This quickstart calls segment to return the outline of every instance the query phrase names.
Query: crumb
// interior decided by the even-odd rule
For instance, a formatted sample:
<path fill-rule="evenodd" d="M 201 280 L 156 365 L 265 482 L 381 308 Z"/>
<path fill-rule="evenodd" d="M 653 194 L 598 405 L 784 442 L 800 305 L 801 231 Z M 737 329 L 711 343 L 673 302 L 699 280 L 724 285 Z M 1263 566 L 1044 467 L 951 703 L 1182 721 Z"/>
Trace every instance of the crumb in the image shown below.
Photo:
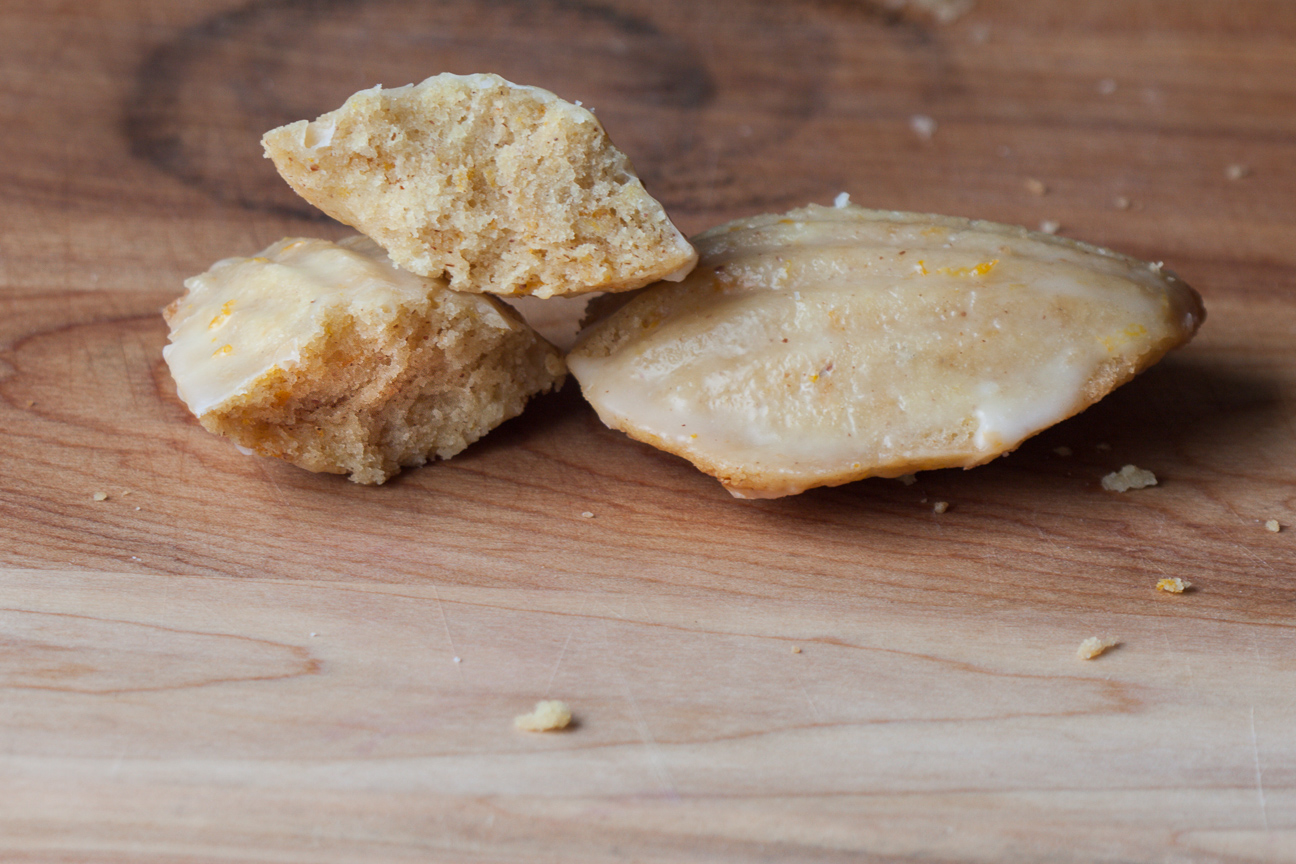
<path fill-rule="evenodd" d="M 944 514 L 949 508 L 949 503 L 945 501 L 937 501 L 933 507 L 933 512 L 937 514 Z"/>
<path fill-rule="evenodd" d="M 36 404 L 34 400 L 27 400 L 29 401 L 25 404 L 28 409 L 33 408 Z"/>
<path fill-rule="evenodd" d="M 455 656 L 452 658 L 454 663 L 458 664 L 462 662 L 462 660 L 459 656 Z"/>
<path fill-rule="evenodd" d="M 316 632 L 312 632 L 309 634 L 311 638 L 317 637 L 317 633 Z"/>
<path fill-rule="evenodd" d="M 1176 577 L 1161 578 L 1156 584 L 1156 590 L 1168 593 L 1180 594 L 1192 587 L 1192 582 Z"/>
<path fill-rule="evenodd" d="M 843 191 L 836 196 L 834 200 L 834 207 L 839 209 L 847 207 L 850 202 L 850 197 L 849 193 Z"/>
<path fill-rule="evenodd" d="M 1239 163 L 1227 165 L 1226 172 L 1226 176 L 1229 180 L 1236 181 L 1246 178 L 1251 174 L 1251 170 L 1249 166 Z"/>
<path fill-rule="evenodd" d="M 792 646 L 791 653 L 798 654 L 802 653 L 802 649 L 798 646 Z"/>
<path fill-rule="evenodd" d="M 921 140 L 931 140 L 937 128 L 937 123 L 932 117 L 925 115 L 913 115 L 910 120 L 910 124 L 913 131 Z"/>
<path fill-rule="evenodd" d="M 904 485 L 909 486 L 913 485 L 917 482 L 915 474 L 911 473 L 897 477 L 896 479 Z"/>
<path fill-rule="evenodd" d="M 141 509 L 141 507 L 137 506 L 133 509 L 136 511 L 140 511 Z"/>
<path fill-rule="evenodd" d="M 582 518 L 588 518 L 586 519 L 594 518 L 595 514 L 590 511 L 584 511 L 580 514 Z"/>
<path fill-rule="evenodd" d="M 1109 451 L 1113 448 L 1109 443 L 1105 442 L 1101 442 L 1096 445 L 1096 450 L 1104 452 Z"/>
<path fill-rule="evenodd" d="M 1032 194 L 1038 196 L 1044 196 L 1048 191 L 1048 187 L 1041 181 L 1035 178 L 1027 178 L 1024 183 L 1026 190 Z"/>
<path fill-rule="evenodd" d="M 1102 95 L 1111 95 L 1117 90 L 1117 82 L 1111 78 L 1104 78 L 1099 81 L 1097 87 L 1098 92 Z"/>
<path fill-rule="evenodd" d="M 1060 446 L 1053 449 L 1053 452 L 1060 457 L 1069 457 L 1073 455 L 1073 451 L 1070 447 L 1064 446 Z"/>
<path fill-rule="evenodd" d="M 1125 465 L 1120 471 L 1111 473 L 1103 477 L 1101 482 L 1104 489 L 1110 491 L 1122 492 L 1157 485 L 1157 479 L 1152 472 L 1133 465 Z"/>
<path fill-rule="evenodd" d="M 123 498 L 132 494 L 132 492 L 128 490 L 125 490 L 120 493 Z"/>
<path fill-rule="evenodd" d="M 1045 220 L 1040 223 L 1039 231 L 1046 234 L 1053 235 L 1057 233 L 1060 230 L 1061 226 L 1057 221 L 1051 220 Z"/>
<path fill-rule="evenodd" d="M 1089 637 L 1081 643 L 1076 652 L 1078 658 L 1085 660 L 1091 660 L 1118 644 L 1118 640 L 1108 637 Z"/>
<path fill-rule="evenodd" d="M 1275 533 L 1280 532 L 1282 527 L 1277 519 L 1270 519 L 1265 522 L 1265 529 L 1270 532 Z"/>
<path fill-rule="evenodd" d="M 94 501 L 100 502 L 108 500 L 109 496 L 106 492 L 99 491 L 94 493 L 92 497 Z"/>
<path fill-rule="evenodd" d="M 570 724 L 572 717 L 569 707 L 563 702 L 556 700 L 543 700 L 537 703 L 533 711 L 528 714 L 518 715 L 514 720 L 515 727 L 520 730 L 538 732 L 561 730 L 565 728 Z"/>
<path fill-rule="evenodd" d="M 1123 210 L 1128 210 L 1131 205 L 1131 200 L 1125 196 L 1121 195 L 1115 197 L 1113 200 L 1113 205 L 1116 209 Z"/>

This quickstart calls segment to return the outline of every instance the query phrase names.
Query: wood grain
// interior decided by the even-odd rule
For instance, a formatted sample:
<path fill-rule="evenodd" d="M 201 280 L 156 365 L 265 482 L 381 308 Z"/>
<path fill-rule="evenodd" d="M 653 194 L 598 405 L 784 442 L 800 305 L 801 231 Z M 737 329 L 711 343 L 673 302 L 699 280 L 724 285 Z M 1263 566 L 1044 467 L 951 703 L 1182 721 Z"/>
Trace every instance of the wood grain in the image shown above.
<path fill-rule="evenodd" d="M 1076 3 L 985 0 L 946 25 L 914 4 L 797 0 L 793 2 L 286 0 L 175 2 L 16 0 L 0 17 L 0 458 L 0 851 L 5 861 L 1296 861 L 1296 69 L 1296 8 L 1282 0 Z M 262 130 L 332 108 L 356 88 L 487 69 L 590 103 L 685 230 L 850 192 L 857 203 L 1036 224 L 1168 264 L 1204 294 L 1210 316 L 1196 341 L 1098 405 L 983 469 L 923 473 L 913 486 L 877 479 L 775 501 L 737 502 L 685 463 L 605 429 L 570 384 L 458 456 L 371 489 L 240 454 L 189 417 L 159 356 L 166 332 L 158 312 L 189 274 L 292 234 L 338 237 L 348 232 L 299 203 L 259 153 Z M 544 696 L 569 700 L 578 724 L 562 735 L 521 735 L 510 721 Z M 1129 462 L 1155 470 L 1161 485 L 1122 496 L 1102 491 L 1100 476 Z M 1090 663 L 1073 657 L 1082 638 L 1111 634 L 1121 645 Z M 1182 597 L 1153 590 L 1163 575 L 1195 583 Z M 929 141 L 912 130 L 915 114 L 937 123 Z"/>

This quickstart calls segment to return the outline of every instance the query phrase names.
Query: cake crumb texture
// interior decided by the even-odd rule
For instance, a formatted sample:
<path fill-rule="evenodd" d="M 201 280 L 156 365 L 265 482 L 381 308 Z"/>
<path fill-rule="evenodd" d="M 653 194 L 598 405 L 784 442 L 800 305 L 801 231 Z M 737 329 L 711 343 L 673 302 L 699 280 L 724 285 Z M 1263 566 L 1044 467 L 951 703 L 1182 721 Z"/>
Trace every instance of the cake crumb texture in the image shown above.
<path fill-rule="evenodd" d="M 284 239 L 252 258 L 229 258 L 185 282 L 187 292 L 164 311 L 172 333 L 164 355 L 183 401 L 208 431 L 230 438 L 245 451 L 276 457 L 311 471 L 348 474 L 357 483 L 380 484 L 406 466 L 421 465 L 435 457 L 449 458 L 522 409 L 530 396 L 559 386 L 566 371 L 560 354 L 496 298 L 452 292 L 441 282 L 398 270 L 379 247 L 367 238 L 353 237 L 336 244 L 316 239 Z"/>
<path fill-rule="evenodd" d="M 533 710 L 529 713 L 517 716 L 514 720 L 514 727 L 522 731 L 541 732 L 561 730 L 569 726 L 573 717 L 570 709 L 564 702 L 557 700 L 543 700 L 538 702 Z"/>
<path fill-rule="evenodd" d="M 1092 660 L 1118 644 L 1118 640 L 1106 637 L 1091 637 L 1083 641 L 1077 649 L 1077 657 L 1084 660 Z"/>
<path fill-rule="evenodd" d="M 1121 492 L 1140 489 L 1157 485 L 1157 480 L 1152 471 L 1141 469 L 1131 464 L 1126 464 L 1120 471 L 1111 473 L 1103 477 L 1101 482 L 1103 489 L 1110 491 Z"/>
<path fill-rule="evenodd" d="M 539 88 L 514 85 L 497 76 L 440 74 L 415 85 L 386 89 L 377 87 L 354 94 L 342 107 L 311 122 L 304 120 L 266 132 L 262 144 L 284 179 L 307 201 L 376 240 L 400 267 L 428 277 L 446 277 L 454 290 L 543 297 L 592 291 L 627 291 L 661 279 L 682 279 L 696 261 L 696 252 L 638 180 L 627 157 L 614 146 L 592 113 Z"/>

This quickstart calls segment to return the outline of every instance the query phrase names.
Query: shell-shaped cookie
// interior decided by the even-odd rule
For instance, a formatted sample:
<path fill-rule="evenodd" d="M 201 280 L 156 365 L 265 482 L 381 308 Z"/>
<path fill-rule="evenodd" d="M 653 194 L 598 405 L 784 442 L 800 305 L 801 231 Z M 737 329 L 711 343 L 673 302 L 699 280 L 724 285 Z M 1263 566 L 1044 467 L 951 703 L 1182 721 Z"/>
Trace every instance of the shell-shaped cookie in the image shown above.
<path fill-rule="evenodd" d="M 585 333 L 567 360 L 585 395 L 607 425 L 691 461 L 739 497 L 776 497 L 873 476 L 893 477 L 921 470 L 980 465 L 1014 449 L 1030 436 L 1086 408 L 1193 336 L 1205 314 L 1198 294 L 1163 267 L 1088 245 L 1011 226 L 940 216 L 813 205 L 799 210 L 729 223 L 693 238 L 701 256 L 698 268 L 680 285 L 655 285 Z"/>

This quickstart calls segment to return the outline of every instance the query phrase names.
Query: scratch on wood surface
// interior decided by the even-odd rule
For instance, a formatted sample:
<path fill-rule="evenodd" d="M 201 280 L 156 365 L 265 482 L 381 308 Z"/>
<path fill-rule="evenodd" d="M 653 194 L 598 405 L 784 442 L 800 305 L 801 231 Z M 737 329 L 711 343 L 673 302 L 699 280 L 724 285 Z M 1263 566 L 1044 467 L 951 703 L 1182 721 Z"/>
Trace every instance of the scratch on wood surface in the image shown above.
<path fill-rule="evenodd" d="M 436 584 L 432 584 L 433 595 L 451 653 L 453 659 L 456 661 L 454 665 L 459 676 L 462 682 L 464 678 L 461 664 L 458 661 L 460 657 L 453 640 L 444 609 L 444 605 L 441 601 Z"/>
<path fill-rule="evenodd" d="M 795 678 L 797 685 L 810 709 L 816 723 L 822 723 L 822 717 L 817 708 L 816 704 L 804 686 L 799 670 Z"/>
<path fill-rule="evenodd" d="M 565 640 L 543 692 L 543 696 L 548 699 L 552 686 L 566 653 L 579 622 L 583 619 L 588 598 L 587 594 L 582 596 L 581 603 L 577 610 L 571 627 L 568 632 Z"/>
<path fill-rule="evenodd" d="M 271 473 L 268 469 L 264 458 L 256 455 L 251 455 L 245 458 L 254 459 L 260 471 L 269 483 L 275 495 L 278 499 L 282 507 L 286 510 L 291 508 L 279 485 Z"/>
<path fill-rule="evenodd" d="M 1270 827 L 1267 814 L 1267 805 L 1263 782 L 1263 775 L 1258 748 L 1258 741 L 1255 723 L 1255 711 L 1254 704 L 1251 704 L 1249 713 L 1251 741 L 1257 792 L 1258 796 L 1264 830 L 1268 831 Z"/>
<path fill-rule="evenodd" d="M 1275 572 L 1273 566 L 1256 554 L 1244 544 L 1235 542 L 1232 545 L 1241 550 L 1263 566 L 1272 573 Z M 1248 526 L 1249 523 L 1241 517 L 1227 500 L 1223 500 L 1223 504 L 1241 525 Z"/>
<path fill-rule="evenodd" d="M 608 626 L 608 622 L 603 621 L 603 635 L 605 646 L 605 656 L 611 658 L 615 669 L 620 687 L 630 707 L 637 733 L 648 751 L 650 763 L 659 783 L 672 799 L 678 799 L 680 796 L 667 767 L 659 746 L 652 735 L 637 699 L 627 680 L 617 651 L 613 648 Z"/>

